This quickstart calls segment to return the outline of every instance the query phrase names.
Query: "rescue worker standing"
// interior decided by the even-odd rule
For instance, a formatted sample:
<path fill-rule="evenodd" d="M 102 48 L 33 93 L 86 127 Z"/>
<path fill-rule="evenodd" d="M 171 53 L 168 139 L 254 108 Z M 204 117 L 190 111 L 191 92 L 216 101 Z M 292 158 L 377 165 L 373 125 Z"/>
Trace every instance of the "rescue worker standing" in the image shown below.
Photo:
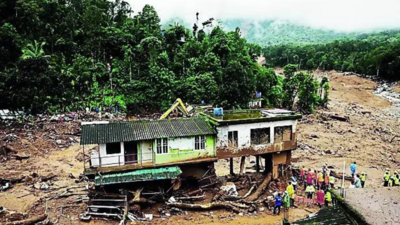
<path fill-rule="evenodd" d="M 331 174 L 329 178 L 329 180 L 331 188 L 334 188 L 335 178 L 332 174 Z"/>
<path fill-rule="evenodd" d="M 366 173 L 365 172 L 361 172 L 360 181 L 361 179 L 361 184 L 362 188 L 364 188 L 366 179 Z"/>
<path fill-rule="evenodd" d="M 384 176 L 384 187 L 388 187 L 390 178 L 390 173 L 389 169 L 386 169 Z"/>
<path fill-rule="evenodd" d="M 284 194 L 283 198 L 284 206 L 285 211 L 289 211 L 290 205 L 290 197 L 287 191 L 285 191 Z"/>
<path fill-rule="evenodd" d="M 324 178 L 322 172 L 319 171 L 317 175 L 317 179 L 318 189 L 322 189 L 322 185 L 324 181 Z"/>
<path fill-rule="evenodd" d="M 306 192 L 307 196 L 307 199 L 313 199 L 313 194 L 315 193 L 315 189 L 313 185 L 308 185 L 305 192 Z"/>
<path fill-rule="evenodd" d="M 329 188 L 330 179 L 330 175 L 329 177 L 328 173 L 323 173 L 325 174 L 324 177 L 324 186 L 325 188 Z"/>
<path fill-rule="evenodd" d="M 399 178 L 400 178 L 398 173 L 396 170 L 394 173 L 393 179 L 394 177 L 394 186 L 399 186 L 400 185 L 400 181 Z"/>
<path fill-rule="evenodd" d="M 327 207 L 330 205 L 328 204 L 332 202 L 332 198 L 331 193 L 327 190 L 325 194 L 325 206 Z"/>
<path fill-rule="evenodd" d="M 280 210 L 282 202 L 281 194 L 279 192 L 278 194 L 275 198 L 275 202 L 274 211 L 273 213 L 278 215 L 280 214 Z"/>
<path fill-rule="evenodd" d="M 389 183 L 388 181 L 388 186 L 391 187 L 394 185 L 394 176 L 390 176 Z"/>
<path fill-rule="evenodd" d="M 289 184 L 286 189 L 286 190 L 288 193 L 290 197 L 290 205 L 293 206 L 294 206 L 294 196 L 295 198 L 294 188 L 291 182 L 289 182 Z"/>

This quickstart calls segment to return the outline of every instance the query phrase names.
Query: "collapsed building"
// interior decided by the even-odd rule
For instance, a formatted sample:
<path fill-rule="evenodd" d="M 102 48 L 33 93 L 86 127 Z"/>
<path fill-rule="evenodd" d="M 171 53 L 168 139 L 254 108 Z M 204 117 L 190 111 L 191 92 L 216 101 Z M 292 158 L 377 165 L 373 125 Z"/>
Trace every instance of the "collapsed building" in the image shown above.
<path fill-rule="evenodd" d="M 286 167 L 290 164 L 291 156 L 291 151 L 297 148 L 296 135 L 296 130 L 297 120 L 301 118 L 301 114 L 286 110 L 275 109 L 273 110 L 253 110 L 231 111 L 226 111 L 221 115 L 217 116 L 213 114 L 202 113 L 201 115 L 206 118 L 216 127 L 217 133 L 217 139 L 216 150 L 218 159 L 230 159 L 230 170 L 233 174 L 233 158 L 238 157 L 256 156 L 256 170 L 259 171 L 261 158 L 265 160 L 265 172 L 271 172 L 275 178 L 281 175 L 286 171 Z"/>
<path fill-rule="evenodd" d="M 237 157 L 256 156 L 257 171 L 259 171 L 259 163 L 261 159 L 265 160 L 265 172 L 271 172 L 275 178 L 283 174 L 290 162 L 291 156 L 291 151 L 297 148 L 296 135 L 296 129 L 297 121 L 302 115 L 291 111 L 275 109 L 277 110 L 259 110 L 227 111 L 221 115 L 209 113 L 200 113 L 197 118 L 165 119 L 153 121 L 105 122 L 98 122 L 82 123 L 81 144 L 85 155 L 85 147 L 90 150 L 90 162 L 85 164 L 85 175 L 95 176 L 95 184 L 100 185 L 168 179 L 176 179 L 181 176 L 186 177 L 201 177 L 219 159 L 230 159 L 231 172 L 233 173 L 233 158 Z"/>

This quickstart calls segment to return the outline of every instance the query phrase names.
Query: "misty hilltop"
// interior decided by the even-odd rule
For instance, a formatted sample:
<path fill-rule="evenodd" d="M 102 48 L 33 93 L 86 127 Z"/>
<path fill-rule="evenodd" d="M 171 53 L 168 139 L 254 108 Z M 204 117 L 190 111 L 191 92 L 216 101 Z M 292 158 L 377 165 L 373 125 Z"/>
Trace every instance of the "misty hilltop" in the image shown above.
<path fill-rule="evenodd" d="M 214 25 L 220 25 L 225 31 L 232 31 L 239 27 L 242 36 L 246 38 L 250 42 L 259 44 L 263 46 L 286 44 L 290 43 L 299 44 L 313 44 L 326 43 L 346 38 L 353 38 L 362 33 L 351 32 L 353 33 L 344 32 L 340 32 L 332 30 L 314 28 L 285 21 L 277 20 L 253 21 L 242 19 L 227 19 L 223 20 L 214 21 Z M 180 24 L 189 27 L 194 26 L 180 18 L 172 18 L 163 23 L 163 28 L 166 28 L 171 25 Z M 202 28 L 200 21 L 199 23 L 200 28 Z"/>

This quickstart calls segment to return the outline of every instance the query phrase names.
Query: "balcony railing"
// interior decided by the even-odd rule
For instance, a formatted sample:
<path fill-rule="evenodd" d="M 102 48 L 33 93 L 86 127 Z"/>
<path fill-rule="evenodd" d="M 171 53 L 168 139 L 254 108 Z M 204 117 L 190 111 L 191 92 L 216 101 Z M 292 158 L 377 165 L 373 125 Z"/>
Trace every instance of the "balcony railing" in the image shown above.
<path fill-rule="evenodd" d="M 145 163 L 154 163 L 154 157 L 152 152 L 149 153 L 135 154 L 114 155 L 91 157 L 90 163 L 90 167 L 97 167 L 114 166 L 118 166 L 130 164 L 137 164 L 141 166 Z"/>
<path fill-rule="evenodd" d="M 113 166 L 134 165 L 138 165 L 140 168 L 144 164 L 148 165 L 151 164 L 156 164 L 170 163 L 175 161 L 177 162 L 186 160 L 197 159 L 200 153 L 204 152 L 206 150 L 192 150 L 194 151 L 172 153 L 161 154 L 159 155 L 167 155 L 174 160 L 169 161 L 157 162 L 156 157 L 156 153 L 152 152 L 146 153 L 118 155 L 96 156 L 97 157 L 92 156 L 91 158 L 89 168 L 95 168 Z M 188 157 L 188 155 L 193 155 L 193 157 Z M 214 157 L 216 156 L 210 155 L 208 157 Z M 87 168 L 87 166 L 84 167 Z"/>

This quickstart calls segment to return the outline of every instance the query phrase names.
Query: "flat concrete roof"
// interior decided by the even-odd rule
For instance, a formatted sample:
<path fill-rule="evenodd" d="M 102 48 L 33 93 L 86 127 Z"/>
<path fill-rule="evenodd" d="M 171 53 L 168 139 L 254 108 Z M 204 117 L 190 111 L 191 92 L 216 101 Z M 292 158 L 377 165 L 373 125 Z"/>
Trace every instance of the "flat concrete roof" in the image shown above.
<path fill-rule="evenodd" d="M 300 119 L 302 115 L 293 111 L 286 110 L 282 109 L 247 109 L 245 110 L 234 110 L 236 111 L 228 110 L 224 110 L 222 116 L 217 116 L 212 113 L 199 113 L 202 115 L 207 117 L 211 120 L 219 124 L 219 125 L 232 124 L 252 123 L 261 122 L 275 121 L 286 120 L 291 120 Z"/>
<path fill-rule="evenodd" d="M 346 194 L 345 201 L 352 207 L 362 216 L 363 216 L 367 223 L 379 225 L 384 224 L 400 224 L 400 187 L 391 187 L 389 188 L 383 187 L 374 189 L 366 188 L 362 188 L 346 189 Z"/>

